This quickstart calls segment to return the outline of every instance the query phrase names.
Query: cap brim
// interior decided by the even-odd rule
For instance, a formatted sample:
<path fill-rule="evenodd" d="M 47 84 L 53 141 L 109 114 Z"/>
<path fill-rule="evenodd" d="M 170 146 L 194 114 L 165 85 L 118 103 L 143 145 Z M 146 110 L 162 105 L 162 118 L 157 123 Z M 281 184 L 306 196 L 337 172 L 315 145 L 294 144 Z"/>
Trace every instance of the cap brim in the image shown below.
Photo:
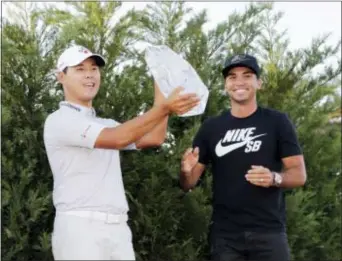
<path fill-rule="evenodd" d="M 84 59 L 73 64 L 67 66 L 73 67 L 71 66 L 76 66 L 83 62 L 85 60 L 89 58 L 93 58 L 98 66 L 101 67 L 105 66 L 106 63 L 104 59 L 101 55 L 95 54 L 91 54 L 88 56 L 84 57 Z"/>
<path fill-rule="evenodd" d="M 222 72 L 223 76 L 226 77 L 229 71 L 232 69 L 236 67 L 245 67 L 251 69 L 258 77 L 258 73 L 255 70 L 255 69 L 250 66 L 245 64 L 246 63 L 235 63 L 233 64 L 232 64 L 229 66 L 223 69 Z"/>

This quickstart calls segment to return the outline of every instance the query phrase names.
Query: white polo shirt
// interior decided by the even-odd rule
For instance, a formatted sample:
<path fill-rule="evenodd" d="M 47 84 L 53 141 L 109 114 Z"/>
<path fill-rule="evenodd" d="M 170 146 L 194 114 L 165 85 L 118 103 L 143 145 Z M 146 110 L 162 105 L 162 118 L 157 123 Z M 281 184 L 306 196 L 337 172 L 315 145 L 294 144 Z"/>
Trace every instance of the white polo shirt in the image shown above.
<path fill-rule="evenodd" d="M 58 110 L 48 116 L 45 122 L 44 129 L 44 141 L 47 154 L 54 180 L 53 193 L 53 201 L 56 211 L 81 210 L 86 210 L 101 211 L 114 214 L 126 214 L 128 211 L 128 205 L 124 189 L 121 170 L 119 154 L 119 150 L 103 149 L 94 148 L 95 141 L 103 128 L 108 127 L 114 127 L 121 124 L 111 119 L 104 119 L 96 117 L 95 109 L 85 107 L 67 102 L 61 102 Z M 135 145 L 133 144 L 124 149 L 136 149 Z"/>

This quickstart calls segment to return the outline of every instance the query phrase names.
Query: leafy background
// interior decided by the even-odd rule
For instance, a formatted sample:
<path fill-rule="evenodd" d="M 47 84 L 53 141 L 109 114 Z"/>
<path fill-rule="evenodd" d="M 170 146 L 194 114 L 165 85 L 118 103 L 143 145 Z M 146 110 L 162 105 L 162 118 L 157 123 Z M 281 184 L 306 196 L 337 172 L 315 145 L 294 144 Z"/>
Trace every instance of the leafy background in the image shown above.
<path fill-rule="evenodd" d="M 130 223 L 133 233 L 137 260 L 163 259 L 168 260 L 204 260 L 208 253 L 207 234 L 211 211 L 211 173 L 210 168 L 197 187 L 192 193 L 184 195 L 178 187 L 178 174 L 181 154 L 190 144 L 202 121 L 210 116 L 217 115 L 229 107 L 229 101 L 223 90 L 223 81 L 220 73 L 225 57 L 236 52 L 250 52 L 256 55 L 262 63 L 264 87 L 258 94 L 258 103 L 287 112 L 296 126 L 307 164 L 308 182 L 304 187 L 287 192 L 288 233 L 293 260 L 341 260 L 341 127 L 338 118 L 341 114 L 341 97 L 338 91 L 341 87 L 341 62 L 336 66 L 327 66 L 319 73 L 313 73 L 313 69 L 340 53 L 341 41 L 332 46 L 327 44 L 328 34 L 312 39 L 312 44 L 304 49 L 288 50 L 289 39 L 286 33 L 278 30 L 277 25 L 283 14 L 275 12 L 271 3 L 250 3 L 243 12 L 234 12 L 212 30 L 204 31 L 203 27 L 208 21 L 206 10 L 196 13 L 182 2 L 155 2 L 141 11 L 131 10 L 114 23 L 122 4 L 118 2 L 65 2 L 63 9 L 51 4 L 38 7 L 36 3 L 6 3 L 12 13 L 6 18 L 2 18 L 2 52 L 1 67 L 2 129 L 1 158 L 2 180 L 1 184 L 2 208 L 2 260 L 52 260 L 50 236 L 52 229 L 54 214 L 51 197 L 52 178 L 43 143 L 43 126 L 46 116 L 57 108 L 63 97 L 61 87 L 56 83 L 53 71 L 58 54 L 71 43 L 81 44 L 104 55 L 108 63 L 103 72 L 101 89 L 94 103 L 99 115 L 125 122 L 151 107 L 153 100 L 153 82 L 143 58 L 143 49 L 136 46 L 150 44 L 165 44 L 180 54 L 191 63 L 210 90 L 210 96 L 205 113 L 200 116 L 186 118 L 170 117 L 167 141 L 161 147 L 137 152 L 123 152 L 121 158 L 125 187 L 130 206 Z"/>

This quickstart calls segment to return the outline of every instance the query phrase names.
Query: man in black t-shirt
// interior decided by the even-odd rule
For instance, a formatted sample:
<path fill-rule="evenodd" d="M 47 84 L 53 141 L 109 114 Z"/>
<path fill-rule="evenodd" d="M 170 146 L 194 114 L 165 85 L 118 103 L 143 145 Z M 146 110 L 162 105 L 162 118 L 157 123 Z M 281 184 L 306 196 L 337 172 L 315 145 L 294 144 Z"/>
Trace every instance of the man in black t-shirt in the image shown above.
<path fill-rule="evenodd" d="M 189 148 L 183 155 L 180 182 L 184 191 L 188 191 L 195 186 L 208 164 L 212 165 L 213 183 L 213 207 L 212 222 L 210 230 L 210 238 L 211 259 L 217 261 L 245 260 L 262 261 L 286 261 L 290 259 L 286 230 L 285 203 L 283 189 L 303 186 L 306 181 L 306 170 L 303 155 L 293 126 L 286 114 L 275 110 L 258 106 L 256 99 L 256 91 L 261 88 L 260 69 L 255 57 L 248 55 L 236 55 L 228 59 L 222 72 L 225 80 L 225 89 L 231 100 L 231 109 L 218 116 L 210 118 L 203 123 L 194 139 L 193 148 Z"/>

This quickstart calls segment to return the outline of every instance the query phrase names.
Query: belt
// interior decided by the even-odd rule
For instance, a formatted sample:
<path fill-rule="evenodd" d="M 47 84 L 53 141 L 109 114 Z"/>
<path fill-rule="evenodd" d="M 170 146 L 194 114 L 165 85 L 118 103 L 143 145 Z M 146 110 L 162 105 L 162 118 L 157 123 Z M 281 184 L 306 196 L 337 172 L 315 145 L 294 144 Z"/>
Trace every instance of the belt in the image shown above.
<path fill-rule="evenodd" d="M 59 214 L 68 215 L 86 218 L 103 221 L 106 223 L 122 223 L 127 222 L 128 218 L 128 215 L 126 214 L 117 214 L 119 215 L 102 212 L 94 211 L 61 211 L 56 214 Z"/>

